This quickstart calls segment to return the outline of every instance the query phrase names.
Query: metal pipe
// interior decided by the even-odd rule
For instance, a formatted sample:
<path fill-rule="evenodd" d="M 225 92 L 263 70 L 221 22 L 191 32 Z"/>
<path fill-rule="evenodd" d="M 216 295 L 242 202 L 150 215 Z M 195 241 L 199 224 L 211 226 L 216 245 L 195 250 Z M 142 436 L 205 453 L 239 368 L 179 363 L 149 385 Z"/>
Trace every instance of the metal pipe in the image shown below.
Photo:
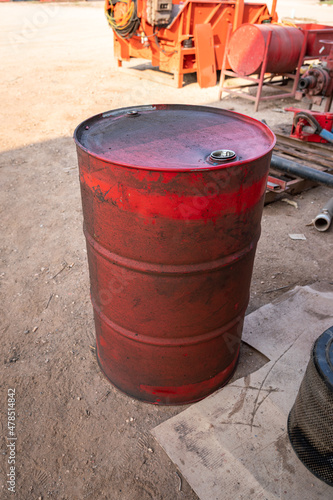
<path fill-rule="evenodd" d="M 307 77 L 302 77 L 299 81 L 299 85 L 298 83 L 299 89 L 303 90 L 307 88 L 311 88 L 310 89 L 315 87 L 317 82 L 316 78 L 313 76 L 305 76 Z"/>
<path fill-rule="evenodd" d="M 290 174 L 322 184 L 333 188 L 333 175 L 325 172 L 319 171 L 310 167 L 305 166 L 296 162 L 284 159 L 279 157 L 275 155 L 272 155 L 271 163 L 271 167 L 283 172 Z"/>
<path fill-rule="evenodd" d="M 319 231 L 325 231 L 330 227 L 333 216 L 333 196 L 324 207 L 321 212 L 321 213 L 318 214 L 314 220 L 314 224 L 315 228 Z"/>

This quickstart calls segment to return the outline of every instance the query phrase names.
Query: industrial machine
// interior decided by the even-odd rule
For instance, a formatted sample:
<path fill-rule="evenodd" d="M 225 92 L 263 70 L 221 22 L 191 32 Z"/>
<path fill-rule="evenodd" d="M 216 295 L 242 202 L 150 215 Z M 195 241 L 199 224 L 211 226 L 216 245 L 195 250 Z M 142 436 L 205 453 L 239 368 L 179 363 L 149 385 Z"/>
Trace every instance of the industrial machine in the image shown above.
<path fill-rule="evenodd" d="M 324 143 L 333 143 L 333 113 L 305 110 L 292 107 L 284 109 L 294 113 L 293 123 L 290 137 L 307 142 Z"/>
<path fill-rule="evenodd" d="M 247 3 L 241 0 L 106 0 L 105 7 L 106 16 L 110 25 L 114 32 L 114 44 L 115 54 L 119 65 L 133 57 L 151 60 L 153 67 L 158 67 L 162 71 L 173 74 L 176 86 L 182 87 L 184 74 L 196 72 L 199 85 L 203 87 L 215 86 L 216 82 L 216 69 L 221 69 L 229 25 L 235 30 L 244 23 L 256 24 L 267 23 L 277 21 L 276 6 L 277 0 L 273 0 L 272 8 L 270 13 L 265 3 Z"/>
<path fill-rule="evenodd" d="M 333 40 L 320 40 L 323 49 L 328 46 L 330 49 L 329 55 L 322 57 L 320 61 L 310 66 L 300 79 L 295 97 L 299 100 L 305 98 L 313 104 L 321 105 L 322 102 L 326 97 L 325 112 L 329 111 L 332 102 L 333 94 Z"/>
<path fill-rule="evenodd" d="M 240 96 L 255 102 L 255 111 L 257 111 L 260 101 L 273 99 L 294 97 L 300 100 L 304 98 L 312 104 L 320 104 L 325 100 L 325 113 L 330 110 L 333 88 L 333 27 L 316 24 L 306 24 L 276 23 L 272 22 L 255 25 L 243 24 L 232 33 L 229 26 L 221 73 L 221 78 L 219 88 L 219 100 L 224 92 Z M 246 81 L 257 85 L 255 95 L 241 91 L 247 84 L 225 85 L 225 76 Z M 292 89 L 271 95 L 262 95 L 263 85 L 278 90 L 280 85 L 284 85 L 289 80 L 293 80 Z M 308 61 L 312 63 L 303 66 Z"/>

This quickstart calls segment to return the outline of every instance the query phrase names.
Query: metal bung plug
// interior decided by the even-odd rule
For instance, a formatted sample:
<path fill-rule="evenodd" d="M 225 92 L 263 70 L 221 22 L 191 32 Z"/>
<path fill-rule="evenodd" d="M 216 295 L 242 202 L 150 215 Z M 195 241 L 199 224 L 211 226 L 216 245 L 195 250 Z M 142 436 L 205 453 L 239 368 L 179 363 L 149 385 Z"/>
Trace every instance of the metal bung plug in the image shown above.
<path fill-rule="evenodd" d="M 214 162 L 218 162 L 220 163 L 232 160 L 236 158 L 236 154 L 234 151 L 226 149 L 222 149 L 218 150 L 212 151 L 209 157 L 210 160 Z"/>
<path fill-rule="evenodd" d="M 137 110 L 129 110 L 131 111 L 127 111 L 127 115 L 130 116 L 137 116 L 139 114 Z"/>

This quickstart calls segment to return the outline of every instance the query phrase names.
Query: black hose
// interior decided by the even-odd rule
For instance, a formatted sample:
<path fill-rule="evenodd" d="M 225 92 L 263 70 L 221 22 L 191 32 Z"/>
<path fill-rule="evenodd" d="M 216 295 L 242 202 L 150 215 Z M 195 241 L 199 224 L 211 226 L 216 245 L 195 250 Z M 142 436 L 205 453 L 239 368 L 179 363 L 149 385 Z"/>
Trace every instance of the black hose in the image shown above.
<path fill-rule="evenodd" d="M 319 123 L 314 116 L 310 113 L 305 111 L 301 111 L 294 116 L 294 121 L 295 128 L 297 125 L 299 120 L 301 119 L 305 119 L 310 125 L 313 129 L 314 133 L 319 135 L 320 133 L 323 129 Z"/>
<path fill-rule="evenodd" d="M 296 162 L 284 159 L 273 154 L 271 161 L 271 167 L 277 170 L 290 174 L 322 184 L 327 186 L 333 188 L 333 175 L 325 172 L 319 171 L 310 167 L 305 166 Z"/>
<path fill-rule="evenodd" d="M 158 38 L 156 34 L 154 34 L 154 39 L 157 46 L 160 51 L 164 54 L 168 56 L 172 56 L 173 54 L 177 53 L 177 50 L 175 50 L 171 52 L 166 52 L 160 45 Z"/>
<path fill-rule="evenodd" d="M 110 5 L 106 8 L 105 12 L 108 22 L 112 29 L 116 32 L 118 36 L 124 39 L 129 39 L 134 36 L 138 29 L 140 24 L 140 20 L 137 15 L 137 0 L 133 0 L 133 4 L 134 8 L 132 13 L 130 17 L 127 22 L 123 25 L 119 25 L 116 20 L 114 16 L 114 7 L 119 0 L 112 0 Z"/>

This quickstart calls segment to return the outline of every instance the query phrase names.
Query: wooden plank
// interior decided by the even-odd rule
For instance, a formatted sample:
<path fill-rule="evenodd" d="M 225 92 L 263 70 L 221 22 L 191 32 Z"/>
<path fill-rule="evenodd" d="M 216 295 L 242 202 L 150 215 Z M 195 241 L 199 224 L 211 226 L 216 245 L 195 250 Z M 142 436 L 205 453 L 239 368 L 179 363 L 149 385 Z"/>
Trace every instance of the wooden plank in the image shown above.
<path fill-rule="evenodd" d="M 178 88 L 177 82 L 172 74 L 163 72 L 148 64 L 144 65 L 130 66 L 118 68 L 117 70 L 128 75 L 166 85 L 168 86 Z"/>
<path fill-rule="evenodd" d="M 277 143 L 281 146 L 285 147 L 298 152 L 313 155 L 318 158 L 331 161 L 332 165 L 333 164 L 332 157 L 333 149 L 331 150 L 327 150 L 323 148 L 314 149 L 310 147 L 306 147 L 302 148 L 295 144 L 282 141 L 278 138 Z"/>
<path fill-rule="evenodd" d="M 285 189 L 282 188 L 278 190 L 273 190 L 267 189 L 265 196 L 265 205 L 277 201 L 282 198 L 287 194 L 291 195 L 295 195 L 310 189 L 318 185 L 315 182 L 297 177 L 293 178 L 290 178 L 287 180 Z M 270 174 L 276 176 L 281 179 L 283 177 L 278 174 L 274 174 L 270 170 Z"/>
<path fill-rule="evenodd" d="M 303 150 L 307 150 L 316 151 L 320 155 L 324 155 L 328 156 L 333 154 L 333 146 L 327 143 L 314 143 L 303 141 L 290 137 L 289 134 L 291 131 L 291 126 L 281 126 L 278 131 L 274 130 L 274 132 L 279 142 L 289 144 L 296 148 L 299 148 Z"/>
<path fill-rule="evenodd" d="M 327 167 L 324 169 L 333 169 L 333 161 L 327 158 L 322 157 L 312 152 L 306 151 L 302 152 L 293 148 L 289 146 L 282 145 L 278 142 L 275 148 L 275 151 L 280 153 L 280 152 L 288 155 L 298 160 L 299 159 L 305 160 L 306 163 L 312 166 L 316 165 L 317 166 Z"/>

